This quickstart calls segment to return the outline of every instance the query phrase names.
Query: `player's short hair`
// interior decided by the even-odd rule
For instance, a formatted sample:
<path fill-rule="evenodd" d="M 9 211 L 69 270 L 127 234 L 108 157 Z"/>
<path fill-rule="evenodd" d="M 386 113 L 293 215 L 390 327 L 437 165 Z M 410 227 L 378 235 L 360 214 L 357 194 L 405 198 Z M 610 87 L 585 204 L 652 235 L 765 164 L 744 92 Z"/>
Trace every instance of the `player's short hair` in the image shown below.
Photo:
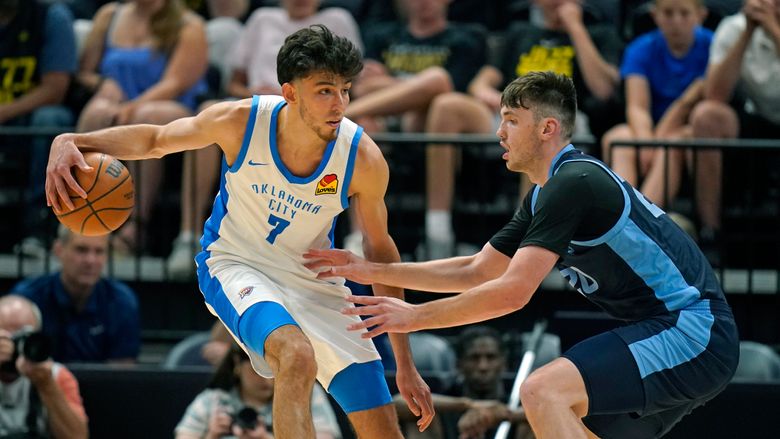
<path fill-rule="evenodd" d="M 323 25 L 314 25 L 295 32 L 287 37 L 277 56 L 277 75 L 280 85 L 298 79 L 305 78 L 316 72 L 329 72 L 350 80 L 354 79 L 363 68 L 360 51 L 350 40 L 336 35 Z"/>
<path fill-rule="evenodd" d="M 567 139 L 571 138 L 574 130 L 577 107 L 576 91 L 573 82 L 569 77 L 549 71 L 534 71 L 517 78 L 510 83 L 504 90 L 501 96 L 501 106 L 512 108 L 523 108 L 531 111 L 537 122 L 544 118 L 549 117 L 557 119 L 561 124 L 562 136 Z"/>

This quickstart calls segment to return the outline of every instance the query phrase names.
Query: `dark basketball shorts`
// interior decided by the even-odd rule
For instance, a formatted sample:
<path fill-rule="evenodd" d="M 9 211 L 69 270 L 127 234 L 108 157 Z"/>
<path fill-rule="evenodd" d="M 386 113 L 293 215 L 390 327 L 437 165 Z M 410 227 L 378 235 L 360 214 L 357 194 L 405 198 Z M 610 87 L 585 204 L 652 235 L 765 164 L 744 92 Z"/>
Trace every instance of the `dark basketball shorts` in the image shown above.
<path fill-rule="evenodd" d="M 630 324 L 590 338 L 574 346 L 562 355 L 575 364 L 584 380 L 589 400 L 588 414 L 583 419 L 584 424 L 595 434 L 602 438 L 630 438 L 635 439 L 660 437 L 667 432 L 685 415 L 714 397 L 725 388 L 736 370 L 739 356 L 739 345 L 736 327 L 730 309 L 725 303 L 703 300 L 682 310 Z"/>

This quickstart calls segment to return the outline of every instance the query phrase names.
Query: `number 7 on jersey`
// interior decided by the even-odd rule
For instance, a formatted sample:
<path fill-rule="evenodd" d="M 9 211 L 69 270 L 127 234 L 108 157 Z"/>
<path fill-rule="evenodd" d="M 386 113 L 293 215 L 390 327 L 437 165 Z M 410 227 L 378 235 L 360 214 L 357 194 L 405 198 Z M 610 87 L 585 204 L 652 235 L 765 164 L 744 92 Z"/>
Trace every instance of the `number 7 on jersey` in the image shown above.
<path fill-rule="evenodd" d="M 273 227 L 266 239 L 270 244 L 274 244 L 276 237 L 286 229 L 290 225 L 290 221 L 281 218 L 271 214 L 268 219 L 268 223 Z"/>

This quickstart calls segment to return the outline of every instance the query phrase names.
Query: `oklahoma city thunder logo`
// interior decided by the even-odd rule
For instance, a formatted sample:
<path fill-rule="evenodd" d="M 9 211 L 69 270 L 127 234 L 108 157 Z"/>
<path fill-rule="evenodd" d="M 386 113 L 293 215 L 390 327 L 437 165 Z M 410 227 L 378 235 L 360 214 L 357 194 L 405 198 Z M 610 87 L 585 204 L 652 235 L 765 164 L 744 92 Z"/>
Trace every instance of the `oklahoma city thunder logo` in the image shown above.
<path fill-rule="evenodd" d="M 323 177 L 318 183 L 315 191 L 315 195 L 330 194 L 336 194 L 338 187 L 338 178 L 336 174 L 328 174 Z"/>
<path fill-rule="evenodd" d="M 253 286 L 249 286 L 244 288 L 238 293 L 240 299 L 242 299 L 251 294 L 253 290 Z"/>

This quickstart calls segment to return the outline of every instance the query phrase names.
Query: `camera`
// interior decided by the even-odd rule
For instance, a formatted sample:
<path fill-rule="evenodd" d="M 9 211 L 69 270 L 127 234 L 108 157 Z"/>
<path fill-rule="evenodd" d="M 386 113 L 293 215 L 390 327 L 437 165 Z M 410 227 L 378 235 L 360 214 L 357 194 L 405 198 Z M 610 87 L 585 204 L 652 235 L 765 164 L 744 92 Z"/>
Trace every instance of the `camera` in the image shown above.
<path fill-rule="evenodd" d="M 0 371 L 7 373 L 17 373 L 15 363 L 21 353 L 28 361 L 37 363 L 45 361 L 51 356 L 52 350 L 52 343 L 49 337 L 42 332 L 25 329 L 13 334 L 11 338 L 14 346 L 14 351 L 11 358 L 7 361 L 0 364 Z"/>
<path fill-rule="evenodd" d="M 245 430 L 252 430 L 256 428 L 258 423 L 258 412 L 254 409 L 250 407 L 246 406 L 238 411 L 232 415 L 232 425 L 235 425 Z"/>

